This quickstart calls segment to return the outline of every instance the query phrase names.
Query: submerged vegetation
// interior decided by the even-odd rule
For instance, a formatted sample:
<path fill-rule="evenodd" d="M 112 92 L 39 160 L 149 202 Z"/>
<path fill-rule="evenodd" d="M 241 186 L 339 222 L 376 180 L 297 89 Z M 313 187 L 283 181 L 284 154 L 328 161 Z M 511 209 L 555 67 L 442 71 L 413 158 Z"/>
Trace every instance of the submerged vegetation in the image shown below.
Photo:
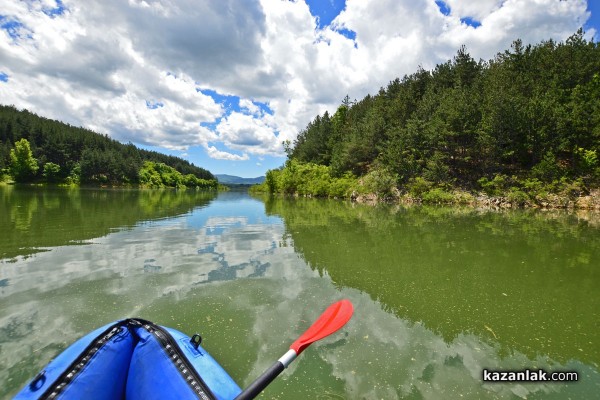
<path fill-rule="evenodd" d="M 463 46 L 452 60 L 438 65 L 431 71 L 420 69 L 415 73 L 393 81 L 375 95 L 368 95 L 360 101 L 352 101 L 347 97 L 332 116 L 327 111 L 310 122 L 293 143 L 287 143 L 288 160 L 283 168 L 267 172 L 267 182 L 253 190 L 303 195 L 351 198 L 368 193 L 378 199 L 401 198 L 406 200 L 433 203 L 465 203 L 487 201 L 499 196 L 503 204 L 515 206 L 564 206 L 580 197 L 597 194 L 600 180 L 600 45 L 585 40 L 581 29 L 562 44 L 549 40 L 534 46 L 524 46 L 519 39 L 507 50 L 489 61 L 475 61 Z M 594 195 L 593 206 L 600 206 Z"/>
<path fill-rule="evenodd" d="M 0 179 L 26 183 L 58 183 L 70 185 L 84 184 L 99 185 L 131 185 L 156 188 L 161 187 L 192 187 L 206 189 L 216 189 L 218 184 L 214 176 L 207 170 L 196 166 L 180 158 L 138 148 L 132 144 L 123 144 L 106 136 L 81 128 L 37 116 L 25 110 L 19 111 L 14 106 L 0 106 Z"/>

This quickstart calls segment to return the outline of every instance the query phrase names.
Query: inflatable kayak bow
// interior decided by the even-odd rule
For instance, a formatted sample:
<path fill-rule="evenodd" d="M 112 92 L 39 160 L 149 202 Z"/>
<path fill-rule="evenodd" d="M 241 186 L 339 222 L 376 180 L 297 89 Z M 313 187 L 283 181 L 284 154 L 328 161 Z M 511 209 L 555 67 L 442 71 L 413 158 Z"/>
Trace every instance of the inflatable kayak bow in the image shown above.
<path fill-rule="evenodd" d="M 354 306 L 347 300 L 342 300 L 331 305 L 308 330 L 293 343 L 288 352 L 243 392 L 226 372 L 200 345 L 201 339 L 199 335 L 189 337 L 177 330 L 160 326 L 146 320 L 134 318 L 117 321 L 93 331 L 77 341 L 60 354 L 17 394 L 14 400 L 47 399 L 196 399 L 209 400 L 252 399 L 276 377 L 310 344 L 327 336 L 341 328 L 352 316 Z"/>
<path fill-rule="evenodd" d="M 194 335 L 194 341 L 179 331 L 163 327 L 141 319 L 127 319 L 107 325 L 88 334 L 70 346 L 48 365 L 17 395 L 15 399 L 135 399 L 169 398 L 188 399 L 231 399 L 239 393 L 240 389 L 230 377 L 210 355 L 199 346 L 199 337 Z"/>

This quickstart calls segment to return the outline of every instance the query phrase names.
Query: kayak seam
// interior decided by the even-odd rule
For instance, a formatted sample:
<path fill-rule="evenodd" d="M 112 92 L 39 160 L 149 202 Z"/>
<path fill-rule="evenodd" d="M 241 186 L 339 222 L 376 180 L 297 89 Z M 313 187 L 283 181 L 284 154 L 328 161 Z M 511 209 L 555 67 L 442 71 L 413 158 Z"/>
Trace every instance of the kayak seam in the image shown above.
<path fill-rule="evenodd" d="M 166 330 L 160 326 L 148 321 L 137 318 L 133 320 L 141 323 L 143 327 L 157 339 L 161 347 L 168 357 L 173 363 L 185 381 L 197 396 L 203 400 L 215 400 L 216 398 L 208 386 L 193 367 L 176 342 Z"/>
<path fill-rule="evenodd" d="M 65 389 L 81 372 L 91 359 L 112 337 L 121 332 L 121 326 L 127 321 L 119 321 L 108 328 L 87 346 L 81 353 L 57 379 L 52 384 L 40 397 L 40 399 L 56 399 Z"/>

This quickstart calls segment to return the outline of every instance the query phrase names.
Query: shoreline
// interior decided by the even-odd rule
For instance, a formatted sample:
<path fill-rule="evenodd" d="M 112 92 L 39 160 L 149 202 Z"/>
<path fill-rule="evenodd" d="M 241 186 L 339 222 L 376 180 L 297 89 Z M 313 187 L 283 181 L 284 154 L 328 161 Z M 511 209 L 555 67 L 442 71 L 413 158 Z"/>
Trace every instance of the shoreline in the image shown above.
<path fill-rule="evenodd" d="M 202 188 L 194 186 L 183 186 L 177 187 L 173 186 L 155 187 L 138 184 L 129 184 L 125 183 L 121 184 L 105 184 L 93 183 L 77 184 L 57 183 L 39 182 L 17 183 L 13 181 L 0 181 L 0 187 L 19 187 L 42 188 L 80 189 L 104 189 L 108 190 L 115 189 L 142 190 L 182 190 L 213 191 L 227 191 L 231 189 L 228 186 L 219 184 L 217 188 Z"/>
<path fill-rule="evenodd" d="M 502 210 L 518 209 L 545 210 L 600 211 L 600 189 L 593 189 L 586 195 L 572 196 L 560 195 L 552 193 L 542 196 L 515 201 L 508 195 L 491 196 L 483 193 L 474 194 L 463 190 L 456 190 L 448 192 L 449 196 L 438 201 L 425 199 L 395 190 L 392 195 L 380 196 L 375 193 L 358 193 L 354 191 L 350 196 L 340 197 L 317 196 L 310 194 L 301 194 L 297 192 L 292 194 L 276 193 L 271 194 L 254 189 L 254 193 L 259 194 L 280 196 L 284 197 L 326 199 L 349 201 L 353 203 L 374 206 L 382 204 L 409 206 L 434 206 L 467 207 L 479 209 Z"/>
<path fill-rule="evenodd" d="M 452 197 L 448 198 L 444 201 L 427 201 L 420 197 L 416 197 L 405 194 L 396 193 L 392 196 L 384 197 L 378 196 L 375 193 L 354 195 L 350 197 L 351 201 L 361 204 L 375 205 L 380 203 L 399 204 L 408 206 L 419 205 L 467 206 L 476 208 L 497 209 L 545 209 L 552 210 L 556 209 L 573 210 L 600 210 L 600 189 L 593 189 L 588 195 L 572 196 L 563 196 L 556 194 L 548 194 L 542 198 L 538 197 L 531 199 L 522 199 L 519 201 L 512 200 L 509 195 L 492 196 L 482 193 L 474 194 L 464 191 L 456 190 L 451 193 Z"/>

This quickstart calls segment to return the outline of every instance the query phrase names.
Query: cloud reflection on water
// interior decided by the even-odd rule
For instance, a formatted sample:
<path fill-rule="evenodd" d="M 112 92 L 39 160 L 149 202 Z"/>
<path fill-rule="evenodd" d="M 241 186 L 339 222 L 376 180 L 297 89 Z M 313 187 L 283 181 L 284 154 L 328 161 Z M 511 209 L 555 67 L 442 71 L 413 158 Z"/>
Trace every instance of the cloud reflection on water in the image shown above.
<path fill-rule="evenodd" d="M 250 361 L 233 376 L 240 384 L 248 384 L 276 359 L 297 336 L 302 333 L 327 305 L 343 296 L 355 304 L 355 316 L 340 333 L 316 343 L 303 354 L 273 386 L 273 393 L 284 392 L 288 398 L 310 398 L 321 391 L 323 396 L 373 399 L 420 398 L 424 399 L 451 398 L 522 398 L 577 397 L 594 392 L 600 381 L 597 369 L 575 362 L 561 366 L 542 355 L 534 359 L 469 333 L 462 333 L 449 342 L 420 323 L 412 323 L 395 315 L 369 294 L 352 288 L 338 288 L 325 271 L 320 273 L 310 268 L 288 243 L 282 220 L 272 219 L 267 224 L 259 217 L 249 217 L 261 203 L 249 200 L 238 217 L 220 202 L 182 217 L 142 224 L 130 230 L 115 232 L 85 245 L 56 247 L 49 251 L 1 265 L 0 282 L 8 282 L 0 288 L 0 369 L 0 398 L 10 395 L 61 350 L 85 332 L 115 319 L 143 314 L 163 318 L 157 309 L 175 306 L 173 324 L 188 311 L 184 309 L 193 295 L 199 302 L 224 304 L 212 317 L 218 331 L 225 332 L 229 322 L 238 317 L 248 318 L 248 347 L 242 354 Z M 483 367 L 516 369 L 544 367 L 550 370 L 561 368 L 577 369 L 583 375 L 580 383 L 567 385 L 539 384 L 483 385 L 480 379 Z M 236 349 L 221 348 L 212 354 L 226 363 L 240 356 Z M 228 215 L 219 215 L 219 209 L 228 209 Z"/>

